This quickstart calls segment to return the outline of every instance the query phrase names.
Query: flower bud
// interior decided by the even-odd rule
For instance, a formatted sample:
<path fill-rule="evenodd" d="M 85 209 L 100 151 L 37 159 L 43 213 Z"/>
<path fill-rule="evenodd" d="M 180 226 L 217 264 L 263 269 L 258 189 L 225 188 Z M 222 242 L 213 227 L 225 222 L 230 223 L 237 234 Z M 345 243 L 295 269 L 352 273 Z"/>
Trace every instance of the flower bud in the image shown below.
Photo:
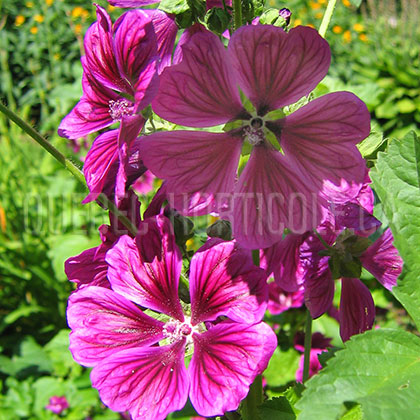
<path fill-rule="evenodd" d="M 207 235 L 210 237 L 215 237 L 220 238 L 224 240 L 229 241 L 232 239 L 232 229 L 229 221 L 228 221 L 220 219 L 214 223 L 207 228 Z"/>

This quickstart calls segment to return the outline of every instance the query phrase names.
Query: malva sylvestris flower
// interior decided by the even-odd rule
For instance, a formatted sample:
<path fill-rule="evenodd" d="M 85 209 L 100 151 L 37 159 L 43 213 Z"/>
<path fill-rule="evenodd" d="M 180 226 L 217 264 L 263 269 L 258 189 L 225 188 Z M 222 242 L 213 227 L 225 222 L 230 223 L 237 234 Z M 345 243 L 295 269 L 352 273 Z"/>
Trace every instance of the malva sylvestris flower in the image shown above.
<path fill-rule="evenodd" d="M 300 233 L 316 227 L 321 221 L 323 208 L 327 207 L 329 200 L 337 202 L 348 200 L 348 196 L 356 196 L 363 182 L 365 164 L 355 145 L 370 132 L 370 116 L 365 104 L 350 92 L 335 92 L 313 100 L 287 116 L 281 109 L 297 101 L 311 92 L 327 73 L 330 62 L 330 50 L 326 41 L 313 29 L 299 26 L 287 32 L 271 25 L 250 25 L 239 28 L 231 37 L 227 50 L 216 35 L 209 32 L 196 34 L 183 47 L 183 59 L 179 64 L 166 68 L 161 75 L 159 91 L 152 103 L 152 108 L 160 117 L 182 126 L 207 127 L 230 123 L 224 132 L 186 131 L 158 132 L 141 138 L 140 153 L 145 164 L 156 176 L 165 180 L 169 199 L 173 207 L 187 215 L 194 215 L 218 212 L 233 223 L 234 237 L 243 245 L 250 248 L 268 247 L 281 239 L 284 228 Z M 245 167 L 242 158 L 239 172 L 238 165 L 243 147 L 251 152 Z M 254 109 L 243 105 L 238 87 L 249 100 Z M 340 192 L 346 188 L 345 198 Z"/>
<path fill-rule="evenodd" d="M 93 367 L 91 377 L 93 386 L 98 389 L 102 401 L 111 409 L 117 411 L 129 411 L 133 419 L 152 420 L 164 419 L 168 413 L 182 408 L 189 397 L 194 407 L 201 416 L 221 415 L 227 411 L 235 410 L 246 395 L 255 377 L 265 369 L 277 343 L 276 336 L 270 327 L 261 321 L 267 305 L 267 288 L 264 271 L 254 265 L 249 251 L 239 248 L 235 242 L 209 241 L 192 258 L 190 268 L 190 306 L 181 303 L 178 297 L 178 286 L 182 265 L 182 258 L 171 231 L 170 221 L 162 215 L 142 221 L 141 232 L 147 224 L 147 234 L 135 237 L 123 236 L 107 254 L 108 277 L 112 290 L 102 287 L 90 286 L 79 289 L 70 296 L 67 317 L 70 328 L 70 349 L 76 361 L 84 365 Z M 190 354 L 193 347 L 193 353 L 187 369 L 184 363 L 185 353 Z M 137 305 L 149 310 L 144 312 Z"/>

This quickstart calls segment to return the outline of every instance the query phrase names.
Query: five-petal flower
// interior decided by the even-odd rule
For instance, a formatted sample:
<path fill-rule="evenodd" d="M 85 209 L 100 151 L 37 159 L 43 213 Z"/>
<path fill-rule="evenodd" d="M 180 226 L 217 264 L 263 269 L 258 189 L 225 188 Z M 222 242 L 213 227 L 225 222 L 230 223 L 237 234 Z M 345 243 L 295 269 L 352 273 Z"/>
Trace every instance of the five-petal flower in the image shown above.
<path fill-rule="evenodd" d="M 189 396 L 194 407 L 201 415 L 212 416 L 236 409 L 245 396 L 256 375 L 264 370 L 276 346 L 276 337 L 271 328 L 261 321 L 267 305 L 268 293 L 264 271 L 254 265 L 249 251 L 240 248 L 235 242 L 209 241 L 192 257 L 190 269 L 190 310 L 179 301 L 178 287 L 182 264 L 181 256 L 171 232 L 170 223 L 163 215 L 143 221 L 140 229 L 148 235 L 139 235 L 134 239 L 123 235 L 105 257 L 109 266 L 108 277 L 112 290 L 101 287 L 91 286 L 80 289 L 70 296 L 67 316 L 71 329 L 70 348 L 76 361 L 84 365 L 94 367 L 91 375 L 93 386 L 98 388 L 102 401 L 112 409 L 118 411 L 129 410 L 134 419 L 164 419 L 169 412 L 181 409 Z M 187 370 L 184 364 L 184 354 L 193 348 L 193 354 Z M 141 308 L 150 308 L 145 313 Z"/>

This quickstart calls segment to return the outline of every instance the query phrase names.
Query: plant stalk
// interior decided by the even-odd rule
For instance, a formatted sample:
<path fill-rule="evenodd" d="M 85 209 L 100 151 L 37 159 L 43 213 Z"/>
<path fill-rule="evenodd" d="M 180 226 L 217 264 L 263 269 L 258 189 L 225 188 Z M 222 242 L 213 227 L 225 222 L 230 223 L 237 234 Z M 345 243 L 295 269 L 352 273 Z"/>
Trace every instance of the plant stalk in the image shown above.
<path fill-rule="evenodd" d="M 237 30 L 238 28 L 242 26 L 242 7 L 241 0 L 233 0 L 233 12 L 234 24 L 233 31 Z"/>
<path fill-rule="evenodd" d="M 68 159 L 39 133 L 32 127 L 11 110 L 9 110 L 0 100 L 0 110 L 7 118 L 11 120 L 48 152 L 59 162 L 86 188 L 87 188 L 84 176 L 81 170 L 73 163 Z M 104 194 L 100 194 L 98 201 L 104 206 L 117 216 L 119 220 L 133 235 L 137 235 L 137 227 L 121 212 L 119 210 L 115 204 L 107 198 Z"/>
<path fill-rule="evenodd" d="M 312 338 L 312 318 L 309 310 L 307 310 L 307 315 L 305 325 L 304 348 L 304 358 L 303 379 L 302 378 L 304 384 L 309 377 L 310 359 L 311 344 Z"/>
<path fill-rule="evenodd" d="M 318 31 L 320 35 L 324 38 L 325 38 L 326 32 L 332 17 L 336 4 L 336 0 L 329 0 L 320 26 Z"/>

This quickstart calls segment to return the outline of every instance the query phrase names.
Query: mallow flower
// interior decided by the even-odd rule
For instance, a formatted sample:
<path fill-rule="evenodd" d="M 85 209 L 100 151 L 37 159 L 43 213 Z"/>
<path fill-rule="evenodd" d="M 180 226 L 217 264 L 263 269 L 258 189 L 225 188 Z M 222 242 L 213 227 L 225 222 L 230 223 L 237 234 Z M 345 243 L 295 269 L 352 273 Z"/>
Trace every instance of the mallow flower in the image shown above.
<path fill-rule="evenodd" d="M 83 365 L 92 367 L 91 380 L 105 405 L 116 411 L 129 411 L 133 419 L 162 420 L 171 412 L 182 408 L 189 397 L 196 411 L 202 416 L 216 416 L 235 409 L 246 395 L 254 378 L 264 370 L 277 344 L 275 334 L 269 326 L 261 321 L 267 305 L 267 288 L 264 271 L 253 265 L 250 253 L 232 242 L 211 239 L 192 257 L 189 276 L 190 303 L 181 303 L 178 296 L 178 288 L 182 265 L 182 259 L 168 220 L 163 216 L 157 216 L 141 222 L 140 231 L 148 233 L 136 237 L 122 236 L 106 256 L 110 289 L 93 286 L 83 287 L 70 295 L 67 313 L 68 324 L 72 330 L 70 337 L 70 349 L 76 361 Z M 186 368 L 185 356 L 189 362 Z"/>
<path fill-rule="evenodd" d="M 97 137 L 87 155 L 84 167 L 84 172 L 90 193 L 85 202 L 93 201 L 102 191 L 112 199 L 115 188 L 117 197 L 124 197 L 127 182 L 131 175 L 135 180 L 147 170 L 132 150 L 134 140 L 146 122 L 141 113 L 150 103 L 158 89 L 158 74 L 170 61 L 177 30 L 173 19 L 161 11 L 145 11 L 137 10 L 126 12 L 113 24 L 109 16 L 102 7 L 97 6 L 97 21 L 90 26 L 84 38 L 85 55 L 82 59 L 83 73 L 82 85 L 83 95 L 77 105 L 62 121 L 58 130 L 59 135 L 72 139 L 79 138 L 108 127 L 119 121 L 120 128 L 103 133 Z M 136 162 L 129 162 L 134 155 Z"/>
<path fill-rule="evenodd" d="M 145 165 L 158 177 L 166 180 L 167 193 L 172 206 L 187 215 L 195 215 L 217 212 L 232 222 L 234 237 L 247 248 L 265 248 L 280 240 L 285 227 L 299 234 L 316 227 L 321 222 L 323 209 L 327 207 L 330 200 L 338 203 L 357 195 L 362 185 L 365 169 L 365 164 L 356 146 L 370 132 L 370 116 L 365 104 L 350 92 L 336 92 L 317 98 L 291 113 L 290 106 L 311 92 L 327 73 L 330 62 L 330 50 L 328 44 L 315 30 L 308 27 L 296 27 L 286 33 L 283 29 L 269 25 L 248 25 L 235 31 L 226 49 L 218 37 L 208 31 L 196 33 L 182 48 L 182 61 L 165 69 L 161 75 L 159 91 L 152 103 L 153 111 L 164 119 L 179 125 L 200 128 L 224 125 L 224 130 L 217 132 L 182 130 L 167 132 L 157 132 L 141 138 L 139 151 Z M 347 192 L 344 198 L 341 193 L 344 188 Z"/>

